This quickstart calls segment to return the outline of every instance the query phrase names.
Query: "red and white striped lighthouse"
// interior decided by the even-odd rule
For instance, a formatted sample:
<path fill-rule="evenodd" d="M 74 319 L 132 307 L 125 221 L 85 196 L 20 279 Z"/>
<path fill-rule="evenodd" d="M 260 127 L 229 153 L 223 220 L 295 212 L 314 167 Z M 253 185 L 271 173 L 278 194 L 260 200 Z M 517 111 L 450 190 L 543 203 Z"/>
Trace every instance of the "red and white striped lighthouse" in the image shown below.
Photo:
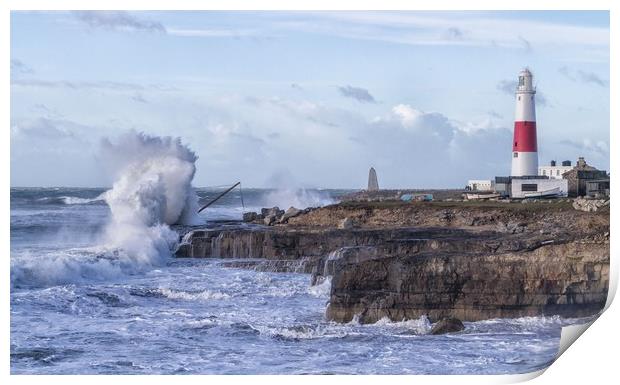
<path fill-rule="evenodd" d="M 519 73 L 519 82 L 516 91 L 516 105 L 514 134 L 512 156 L 512 166 L 511 175 L 515 176 L 538 175 L 538 170 L 537 136 L 536 129 L 535 100 L 535 95 L 536 91 L 533 85 L 531 72 L 526 68 Z"/>

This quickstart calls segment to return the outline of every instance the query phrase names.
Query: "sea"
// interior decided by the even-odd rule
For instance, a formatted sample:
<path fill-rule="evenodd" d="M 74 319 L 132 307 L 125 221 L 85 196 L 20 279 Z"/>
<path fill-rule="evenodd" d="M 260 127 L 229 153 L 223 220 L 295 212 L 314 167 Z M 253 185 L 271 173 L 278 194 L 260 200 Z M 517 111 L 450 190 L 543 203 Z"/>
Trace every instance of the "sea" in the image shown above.
<path fill-rule="evenodd" d="M 216 259 L 174 259 L 172 252 L 182 229 L 152 226 L 137 233 L 131 228 L 119 228 L 112 219 L 115 214 L 104 198 L 107 189 L 69 188 L 12 188 L 10 194 L 11 284 L 10 299 L 10 365 L 12 374 L 504 374 L 536 371 L 549 366 L 557 355 L 562 326 L 586 322 L 591 319 L 566 319 L 558 317 L 535 317 L 466 322 L 464 332 L 437 336 L 429 335 L 431 324 L 427 318 L 395 322 L 384 319 L 374 324 L 361 324 L 355 320 L 346 324 L 330 322 L 324 317 L 330 290 L 329 280 L 312 287 L 308 274 L 268 272 L 222 266 L 224 261 Z M 238 188 L 200 214 L 201 229 L 241 220 L 243 212 L 277 205 L 281 208 L 319 206 L 335 202 L 347 191 L 310 189 L 278 190 Z M 200 204 L 218 195 L 224 188 L 195 189 Z M 143 251 L 140 239 L 153 244 Z M 162 238 L 165 242 L 152 243 L 152 239 Z"/>

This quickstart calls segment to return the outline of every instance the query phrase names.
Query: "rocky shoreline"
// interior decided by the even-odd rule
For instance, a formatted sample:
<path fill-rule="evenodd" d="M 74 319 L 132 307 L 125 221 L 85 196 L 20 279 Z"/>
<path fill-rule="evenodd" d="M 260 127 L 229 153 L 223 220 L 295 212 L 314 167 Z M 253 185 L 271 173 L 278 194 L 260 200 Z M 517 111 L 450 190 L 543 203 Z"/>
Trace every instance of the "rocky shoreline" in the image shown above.
<path fill-rule="evenodd" d="M 609 276 L 609 206 L 599 205 L 597 212 L 577 210 L 569 201 L 544 201 L 535 203 L 463 202 L 347 202 L 311 210 L 288 210 L 289 216 L 283 220 L 284 210 L 272 209 L 246 219 L 260 224 L 230 226 L 208 230 L 194 230 L 186 233 L 175 255 L 183 257 L 232 259 L 228 266 L 279 271 L 294 271 L 312 274 L 312 283 L 320 283 L 329 278 L 331 282 L 330 300 L 326 312 L 327 319 L 345 323 L 356 317 L 360 322 L 371 323 L 385 317 L 397 321 L 428 316 L 431 321 L 454 318 L 468 322 L 492 318 L 549 315 L 578 317 L 596 314 L 605 305 Z"/>

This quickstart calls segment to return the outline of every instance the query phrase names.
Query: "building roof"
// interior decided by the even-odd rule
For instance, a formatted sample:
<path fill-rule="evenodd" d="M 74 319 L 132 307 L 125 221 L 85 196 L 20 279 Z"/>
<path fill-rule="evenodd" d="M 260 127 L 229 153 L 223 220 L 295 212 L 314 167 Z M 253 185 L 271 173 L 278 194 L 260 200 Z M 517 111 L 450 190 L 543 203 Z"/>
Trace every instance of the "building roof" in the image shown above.
<path fill-rule="evenodd" d="M 607 176 L 607 172 L 603 170 L 599 170 L 596 168 L 587 164 L 587 163 L 583 157 L 579 157 L 576 165 L 571 170 L 567 171 L 562 174 L 563 178 L 569 177 L 583 179 L 605 179 Z"/>

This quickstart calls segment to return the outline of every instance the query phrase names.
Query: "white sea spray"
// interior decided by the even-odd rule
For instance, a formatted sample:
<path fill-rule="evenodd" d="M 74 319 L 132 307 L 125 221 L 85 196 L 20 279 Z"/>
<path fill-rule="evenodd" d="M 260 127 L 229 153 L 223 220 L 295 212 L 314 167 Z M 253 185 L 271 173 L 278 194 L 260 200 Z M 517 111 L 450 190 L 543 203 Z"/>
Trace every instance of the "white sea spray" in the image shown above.
<path fill-rule="evenodd" d="M 277 206 L 284 209 L 291 207 L 302 209 L 310 207 L 320 207 L 331 204 L 335 202 L 329 195 L 318 190 L 314 190 L 302 188 L 291 188 L 281 187 L 272 191 L 265 197 L 264 204 L 267 207 Z"/>
<path fill-rule="evenodd" d="M 178 234 L 169 227 L 174 224 L 194 225 L 201 223 L 197 213 L 197 197 L 191 185 L 195 172 L 196 155 L 177 138 L 152 136 L 132 131 L 121 136 L 115 141 L 103 139 L 100 160 L 115 179 L 113 187 L 101 195 L 110 208 L 111 216 L 101 235 L 99 244 L 88 248 L 77 248 L 67 251 L 38 255 L 24 253 L 11 258 L 11 284 L 19 286 L 43 286 L 114 278 L 122 274 L 131 274 L 144 271 L 164 263 L 176 246 L 178 239 Z M 70 199 L 67 203 L 86 203 Z"/>

